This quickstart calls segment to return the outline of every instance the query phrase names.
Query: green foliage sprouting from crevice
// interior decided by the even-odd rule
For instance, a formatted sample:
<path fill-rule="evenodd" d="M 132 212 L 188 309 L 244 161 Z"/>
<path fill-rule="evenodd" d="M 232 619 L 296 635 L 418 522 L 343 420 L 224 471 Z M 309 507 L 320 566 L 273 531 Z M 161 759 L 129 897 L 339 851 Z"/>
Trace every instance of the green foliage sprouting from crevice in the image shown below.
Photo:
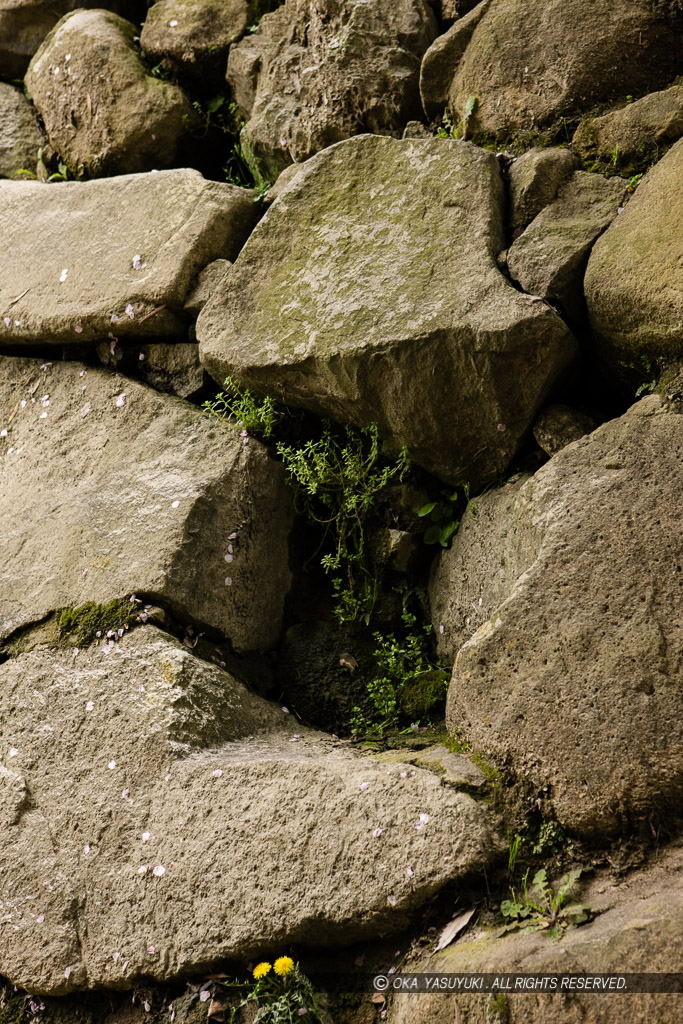
<path fill-rule="evenodd" d="M 322 546 L 326 549 L 320 561 L 324 570 L 331 578 L 335 599 L 335 613 L 340 622 L 360 620 L 369 623 L 378 593 L 378 583 L 368 555 L 366 543 L 367 520 L 379 494 L 393 478 L 402 478 L 409 468 L 408 450 L 404 447 L 396 459 L 391 460 L 382 456 L 378 425 L 374 423 L 359 429 L 348 426 L 338 433 L 326 419 L 320 437 L 297 445 L 277 444 L 277 451 L 284 464 L 294 494 L 297 511 L 323 530 Z"/>
<path fill-rule="evenodd" d="M 501 901 L 501 913 L 506 922 L 499 934 L 518 929 L 524 934 L 543 930 L 549 939 L 559 939 L 566 931 L 590 920 L 591 912 L 587 904 L 578 903 L 568 904 L 567 898 L 576 885 L 581 874 L 579 869 L 569 871 L 554 884 L 549 881 L 546 870 L 542 867 L 534 875 L 531 886 L 528 882 L 529 870 L 523 876 L 520 890 L 510 889 L 511 898 Z"/>
<path fill-rule="evenodd" d="M 254 395 L 249 388 L 243 387 L 232 377 L 227 377 L 224 382 L 224 391 L 217 394 L 215 399 L 205 401 L 202 407 L 223 421 L 228 422 L 254 436 L 262 440 L 270 440 L 278 420 L 278 413 L 272 399 L 268 396 L 262 399 Z"/>
<path fill-rule="evenodd" d="M 382 738 L 387 732 L 398 729 L 409 720 L 409 729 L 430 718 L 437 710 L 440 718 L 448 686 L 450 676 L 430 660 L 429 645 L 432 629 L 430 624 L 419 627 L 416 616 L 404 608 L 402 615 L 403 628 L 401 634 L 374 632 L 375 649 L 372 655 L 373 664 L 366 686 L 369 699 L 365 707 L 354 706 L 351 722 L 352 732 L 357 736 L 375 736 Z"/>

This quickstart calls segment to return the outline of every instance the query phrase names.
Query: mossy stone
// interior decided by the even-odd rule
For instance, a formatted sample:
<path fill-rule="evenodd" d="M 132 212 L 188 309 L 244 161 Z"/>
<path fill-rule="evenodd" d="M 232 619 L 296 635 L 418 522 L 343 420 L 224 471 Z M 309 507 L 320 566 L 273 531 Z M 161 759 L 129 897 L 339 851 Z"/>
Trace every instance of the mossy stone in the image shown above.
<path fill-rule="evenodd" d="M 403 713 L 410 718 L 417 721 L 432 720 L 436 717 L 442 719 L 445 713 L 445 702 L 450 678 L 450 674 L 439 668 L 435 668 L 421 674 L 403 684 L 399 691 L 399 705 Z"/>

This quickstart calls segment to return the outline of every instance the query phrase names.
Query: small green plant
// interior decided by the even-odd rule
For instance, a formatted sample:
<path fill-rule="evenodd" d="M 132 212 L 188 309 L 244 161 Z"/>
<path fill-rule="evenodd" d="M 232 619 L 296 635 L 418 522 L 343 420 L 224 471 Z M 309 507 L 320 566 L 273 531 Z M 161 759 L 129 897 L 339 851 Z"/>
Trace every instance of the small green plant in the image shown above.
<path fill-rule="evenodd" d="M 509 839 L 510 850 L 515 847 L 515 862 L 523 855 L 528 864 L 529 857 L 540 858 L 547 862 L 551 861 L 560 869 L 575 860 L 576 856 L 574 843 L 560 823 L 553 819 L 534 814 L 519 828 L 519 832 Z"/>
<path fill-rule="evenodd" d="M 455 507 L 458 500 L 458 491 L 441 490 L 442 500 L 431 502 L 421 507 L 418 512 L 419 517 L 429 517 L 430 523 L 422 538 L 425 544 L 439 544 L 444 548 L 449 547 L 452 539 L 460 524 L 460 518 L 456 514 Z"/>
<path fill-rule="evenodd" d="M 161 61 L 148 69 L 148 74 L 162 81 L 167 81 L 171 80 L 171 75 L 163 61 Z"/>
<path fill-rule="evenodd" d="M 192 101 L 192 105 L 197 115 L 200 127 L 194 130 L 193 134 L 202 137 L 206 135 L 212 127 L 226 133 L 231 131 L 229 116 L 227 120 L 222 111 L 226 101 L 225 94 L 217 94 L 202 103 L 197 100 Z M 187 119 L 189 115 L 182 115 Z"/>
<path fill-rule="evenodd" d="M 519 897 L 511 887 L 512 899 L 501 901 L 501 913 L 507 922 L 498 935 L 519 928 L 523 934 L 543 930 L 551 940 L 560 938 L 566 931 L 590 920 L 591 912 L 587 904 L 572 904 L 565 907 L 565 900 L 578 881 L 581 873 L 579 869 L 570 871 L 563 876 L 555 889 L 548 880 L 545 869 L 540 869 L 534 876 L 531 887 L 528 887 L 528 869 L 522 880 L 522 891 Z"/>
<path fill-rule="evenodd" d="M 610 159 L 609 166 L 612 171 L 616 171 L 617 166 L 619 157 L 619 149 L 618 142 L 615 146 Z"/>
<path fill-rule="evenodd" d="M 264 15 L 273 11 L 282 3 L 282 0 L 251 0 L 249 8 L 249 16 L 252 22 L 247 27 L 246 31 L 253 34 L 257 29 L 261 20 Z"/>
<path fill-rule="evenodd" d="M 634 392 L 636 399 L 645 394 L 652 394 L 656 392 L 663 372 L 661 361 L 651 359 L 645 355 L 639 355 L 636 361 L 631 363 L 621 362 L 620 366 L 622 370 L 627 372 L 623 375 L 635 384 L 637 380 L 641 381 Z"/>
<path fill-rule="evenodd" d="M 377 582 L 369 564 L 365 546 L 366 522 L 379 494 L 392 478 L 403 476 L 410 466 L 406 447 L 393 462 L 382 457 L 378 424 L 358 429 L 346 425 L 343 436 L 332 431 L 331 422 L 324 420 L 322 437 L 294 446 L 278 443 L 277 450 L 283 462 L 295 495 L 295 507 L 312 523 L 320 525 L 324 532 L 322 543 L 332 548 L 320 559 L 325 572 L 332 575 L 332 584 L 336 599 L 335 614 L 341 622 L 361 619 L 369 623 L 377 594 Z"/>
<path fill-rule="evenodd" d="M 572 857 L 574 849 L 573 843 L 567 836 L 561 824 L 553 819 L 543 819 L 539 825 L 536 834 L 528 837 L 528 844 L 532 853 L 537 856 L 551 854 L 555 856 L 562 855 L 565 859 Z"/>
<path fill-rule="evenodd" d="M 443 744 L 450 753 L 456 753 L 461 754 L 471 752 L 471 744 L 466 740 L 460 737 L 456 731 L 455 731 L 443 740 Z"/>
<path fill-rule="evenodd" d="M 469 98 L 466 104 L 464 115 L 460 121 L 454 124 L 447 108 L 442 116 L 442 125 L 437 129 L 436 138 L 457 139 L 466 139 L 468 123 L 476 108 L 478 100 L 476 96 Z"/>
<path fill-rule="evenodd" d="M 255 190 L 254 202 L 262 199 L 272 187 L 276 179 L 265 170 L 262 161 L 251 152 L 248 157 L 242 144 L 238 141 L 233 147 L 223 170 L 228 183 Z"/>
<path fill-rule="evenodd" d="M 515 834 L 513 838 L 511 834 L 508 837 L 508 848 L 509 852 L 508 859 L 508 871 L 511 876 L 514 874 L 518 857 L 520 845 L 522 842 L 522 838 L 519 834 Z"/>
<path fill-rule="evenodd" d="M 234 1024 L 241 1010 L 253 1006 L 257 1013 L 249 1019 L 262 1024 L 323 1024 L 311 982 L 301 970 L 299 965 L 287 956 L 280 956 L 272 964 L 265 961 L 257 964 L 253 971 L 254 983 L 248 987 L 247 993 L 241 996 L 239 1003 L 230 1010 L 230 1023 Z M 222 987 L 227 990 L 244 990 L 244 984 L 223 982 Z"/>
<path fill-rule="evenodd" d="M 403 637 L 398 637 L 393 633 L 386 635 L 377 632 L 373 633 L 376 646 L 372 656 L 375 674 L 366 684 L 372 710 L 369 714 L 358 706 L 354 706 L 351 722 L 353 735 L 377 735 L 381 737 L 388 731 L 398 727 L 401 713 L 402 697 L 424 678 L 433 675 L 434 666 L 430 664 L 427 653 L 427 644 L 433 628 L 429 624 L 417 629 L 417 617 L 404 609 L 402 617 L 405 632 Z M 444 698 L 448 682 L 446 674 L 437 669 L 441 691 Z"/>
<path fill-rule="evenodd" d="M 64 182 L 77 179 L 77 175 L 72 168 L 60 161 L 58 164 L 58 170 L 48 176 L 47 181 L 50 182 Z"/>
<path fill-rule="evenodd" d="M 78 171 L 61 161 L 57 164 L 58 170 L 48 175 L 43 160 L 43 149 L 39 148 L 37 152 L 37 166 L 41 171 L 41 180 L 49 182 L 64 182 L 78 179 L 83 170 L 81 165 Z M 38 176 L 35 170 L 20 168 L 15 172 L 19 175 L 28 180 L 37 180 Z"/>
<path fill-rule="evenodd" d="M 644 177 L 644 173 L 641 173 L 633 175 L 629 178 L 627 191 L 631 194 L 634 193 L 636 189 Z"/>
<path fill-rule="evenodd" d="M 270 396 L 259 400 L 248 388 L 243 388 L 231 377 L 227 377 L 224 382 L 225 391 L 218 394 L 214 400 L 204 402 L 203 408 L 219 418 L 245 430 L 249 434 L 264 440 L 270 439 L 277 422 L 278 414 Z"/>

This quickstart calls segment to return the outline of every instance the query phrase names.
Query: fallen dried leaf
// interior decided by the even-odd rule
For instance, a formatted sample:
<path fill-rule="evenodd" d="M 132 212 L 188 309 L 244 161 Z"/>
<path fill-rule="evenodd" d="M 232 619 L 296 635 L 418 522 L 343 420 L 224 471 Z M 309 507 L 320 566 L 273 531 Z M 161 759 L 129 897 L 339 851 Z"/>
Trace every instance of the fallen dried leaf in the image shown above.
<path fill-rule="evenodd" d="M 457 916 L 446 926 L 442 932 L 435 950 L 437 952 L 447 947 L 464 929 L 470 921 L 476 911 L 472 909 Z"/>

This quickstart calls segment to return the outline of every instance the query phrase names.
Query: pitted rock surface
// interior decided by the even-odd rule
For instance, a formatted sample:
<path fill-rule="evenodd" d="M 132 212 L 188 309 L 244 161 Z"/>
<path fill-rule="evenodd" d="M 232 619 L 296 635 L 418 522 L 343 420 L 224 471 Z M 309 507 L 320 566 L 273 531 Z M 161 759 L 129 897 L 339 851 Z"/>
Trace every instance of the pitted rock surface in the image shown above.
<path fill-rule="evenodd" d="M 555 200 L 543 209 L 508 250 L 507 261 L 510 275 L 525 291 L 559 303 L 564 313 L 575 321 L 585 317 L 583 281 L 588 258 L 595 242 L 617 216 L 627 197 L 628 181 L 617 176 L 606 178 L 599 174 L 575 171 L 561 187 Z"/>
<path fill-rule="evenodd" d="M 680 683 L 683 660 L 683 627 L 680 561 L 680 495 L 683 482 L 683 419 L 653 395 L 559 452 L 526 483 L 484 496 L 434 573 L 430 588 L 435 628 L 443 652 L 456 655 L 447 706 L 447 724 L 487 757 L 546 790 L 558 819 L 568 827 L 590 834 L 612 831 L 659 808 L 661 814 L 677 813 L 683 789 L 680 767 L 683 738 Z"/>
<path fill-rule="evenodd" d="M 399 136 L 406 122 L 420 115 L 418 80 L 421 57 L 438 32 L 436 21 L 426 0 L 364 0 L 363 4 L 352 0 L 287 0 L 279 9 L 262 17 L 257 30 L 230 48 L 226 78 L 247 125 L 242 133 L 246 151 L 259 166 L 273 172 L 295 162 L 302 161 L 329 145 L 364 131 Z"/>
<path fill-rule="evenodd" d="M 0 75 L 8 79 L 17 79 L 23 76 L 31 59 L 45 38 L 61 17 L 77 8 L 106 8 L 125 17 L 135 16 L 135 0 L 0 0 Z"/>
<path fill-rule="evenodd" d="M 627 94 L 637 95 L 666 86 L 680 73 L 683 62 L 682 9 L 678 0 L 655 2 L 636 0 L 616 4 L 609 0 L 547 0 L 540 9 L 535 0 L 482 0 L 478 6 L 435 41 L 424 57 L 424 67 L 429 67 L 439 53 L 439 74 L 422 75 L 422 99 L 429 117 L 441 112 L 446 104 L 454 115 L 462 117 L 469 98 L 477 96 L 477 104 L 469 130 L 501 137 L 550 125 L 560 117 Z"/>
<path fill-rule="evenodd" d="M 683 264 L 680 241 L 683 236 L 683 206 L 671 197 L 677 196 L 683 184 L 683 140 L 680 140 L 647 174 L 623 212 L 610 226 L 593 248 L 586 271 L 585 292 L 591 326 L 603 357 L 611 367 L 636 365 L 642 371 L 662 360 L 683 359 Z"/>
<path fill-rule="evenodd" d="M 39 125 L 34 111 L 21 90 L 0 81 L 0 178 L 5 178 L 21 180 L 25 175 L 20 172 L 35 172 L 38 149 L 46 144 L 46 135 Z"/>

